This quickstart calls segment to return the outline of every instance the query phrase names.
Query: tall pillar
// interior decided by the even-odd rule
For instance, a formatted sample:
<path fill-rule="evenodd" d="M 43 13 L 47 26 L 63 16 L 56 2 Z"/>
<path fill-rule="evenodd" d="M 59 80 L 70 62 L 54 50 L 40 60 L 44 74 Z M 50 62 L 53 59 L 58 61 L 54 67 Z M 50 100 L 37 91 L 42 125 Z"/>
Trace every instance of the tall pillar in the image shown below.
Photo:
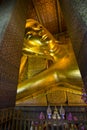
<path fill-rule="evenodd" d="M 87 0 L 82 1 L 84 0 L 58 0 L 60 1 L 60 5 L 65 19 L 66 23 L 69 33 L 72 43 L 76 58 L 80 69 L 83 80 L 87 78 Z"/>
<path fill-rule="evenodd" d="M 18 77 L 20 61 L 21 56 L 21 52 L 24 36 L 25 27 L 26 15 L 27 5 L 27 0 L 2 0 L 0 7 L 0 108 L 13 107 L 15 106 L 16 91 L 18 82 Z"/>

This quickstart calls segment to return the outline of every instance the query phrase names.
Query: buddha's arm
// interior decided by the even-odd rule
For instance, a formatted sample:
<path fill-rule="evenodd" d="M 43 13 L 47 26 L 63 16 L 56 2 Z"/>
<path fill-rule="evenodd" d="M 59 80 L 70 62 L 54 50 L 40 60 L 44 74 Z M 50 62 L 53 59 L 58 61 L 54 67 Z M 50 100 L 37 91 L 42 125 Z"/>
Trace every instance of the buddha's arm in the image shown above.
<path fill-rule="evenodd" d="M 31 97 L 34 93 L 39 92 L 39 91 L 45 89 L 43 90 L 48 90 L 50 88 L 54 85 L 55 87 L 56 83 L 59 88 L 60 84 L 65 84 L 63 90 L 63 91 L 67 91 L 71 89 L 73 91 L 74 89 L 74 93 L 81 94 L 81 92 L 82 88 L 80 86 L 76 86 L 72 84 L 72 81 L 70 84 L 70 79 L 68 83 L 68 79 L 71 78 L 69 77 L 74 78 L 76 77 L 71 77 L 68 72 L 72 71 L 67 69 L 68 67 L 66 64 L 65 67 L 66 68 L 61 68 L 61 62 L 63 65 L 63 61 L 61 60 L 60 60 L 51 67 L 45 71 L 32 78 L 27 80 L 23 82 L 18 85 L 17 97 L 17 101 L 18 100 L 25 98 Z M 64 65 L 62 66 L 64 67 Z"/>

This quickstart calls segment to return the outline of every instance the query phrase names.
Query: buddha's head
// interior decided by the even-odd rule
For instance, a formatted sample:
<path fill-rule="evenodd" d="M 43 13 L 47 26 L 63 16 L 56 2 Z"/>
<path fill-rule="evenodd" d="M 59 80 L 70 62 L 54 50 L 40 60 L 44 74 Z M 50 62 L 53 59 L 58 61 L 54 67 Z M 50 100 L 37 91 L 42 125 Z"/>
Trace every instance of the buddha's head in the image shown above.
<path fill-rule="evenodd" d="M 50 56 L 51 53 L 55 53 L 56 49 L 57 51 L 58 45 L 58 41 L 56 41 L 54 37 L 51 35 L 49 31 L 38 22 L 32 19 L 28 19 L 26 22 L 25 34 L 24 43 L 23 51 L 28 54 L 32 54 L 44 56 L 47 57 L 45 56 Z"/>

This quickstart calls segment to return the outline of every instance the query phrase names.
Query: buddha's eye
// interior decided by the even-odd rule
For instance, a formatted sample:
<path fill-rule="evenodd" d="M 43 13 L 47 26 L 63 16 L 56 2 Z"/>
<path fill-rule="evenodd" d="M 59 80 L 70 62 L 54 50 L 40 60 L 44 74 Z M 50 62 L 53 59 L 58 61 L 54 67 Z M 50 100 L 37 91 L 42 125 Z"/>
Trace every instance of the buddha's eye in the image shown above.
<path fill-rule="evenodd" d="M 37 23 L 36 23 L 32 26 L 33 30 L 34 30 L 38 31 L 42 29 L 42 25 L 40 25 Z"/>
<path fill-rule="evenodd" d="M 36 23 L 31 27 L 36 30 L 37 27 L 38 29 L 38 24 Z"/>
<path fill-rule="evenodd" d="M 39 25 L 36 23 L 32 26 L 37 27 Z"/>

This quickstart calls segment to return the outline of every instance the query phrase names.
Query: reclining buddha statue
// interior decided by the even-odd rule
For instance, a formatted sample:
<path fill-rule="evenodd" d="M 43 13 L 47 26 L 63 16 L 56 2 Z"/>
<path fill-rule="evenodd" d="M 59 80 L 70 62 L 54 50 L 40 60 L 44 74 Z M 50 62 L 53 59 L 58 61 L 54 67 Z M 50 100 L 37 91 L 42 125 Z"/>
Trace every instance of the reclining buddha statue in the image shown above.
<path fill-rule="evenodd" d="M 25 100 L 33 96 L 34 94 L 38 96 L 38 95 L 43 94 L 50 89 L 54 89 L 58 88 L 60 90 L 67 91 L 78 94 L 81 94 L 82 86 L 82 82 L 80 73 L 74 54 L 71 44 L 72 43 L 67 43 L 65 44 L 55 39 L 53 35 L 42 25 L 38 22 L 32 19 L 28 19 L 26 22 L 25 32 L 23 48 L 22 49 L 22 54 L 20 67 L 19 76 L 19 83 L 17 89 L 17 94 L 16 101 Z"/>

